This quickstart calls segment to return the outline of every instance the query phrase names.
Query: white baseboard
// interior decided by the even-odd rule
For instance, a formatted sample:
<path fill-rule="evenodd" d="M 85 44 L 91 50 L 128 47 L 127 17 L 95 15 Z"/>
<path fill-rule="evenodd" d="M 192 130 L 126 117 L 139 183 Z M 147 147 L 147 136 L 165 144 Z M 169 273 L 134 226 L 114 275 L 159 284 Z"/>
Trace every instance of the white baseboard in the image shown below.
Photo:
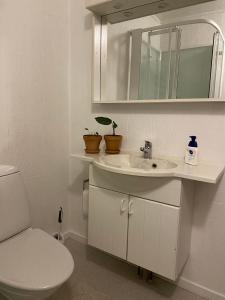
<path fill-rule="evenodd" d="M 210 300 L 225 300 L 225 295 L 217 292 L 206 287 L 189 280 L 185 278 L 181 277 L 177 283 L 178 286 L 191 292 L 198 295 Z"/>
<path fill-rule="evenodd" d="M 85 237 L 85 236 L 73 231 L 68 231 L 64 233 L 64 238 L 65 240 L 69 238 L 70 238 L 81 243 L 86 244 L 87 244 L 87 237 Z"/>
<path fill-rule="evenodd" d="M 178 280 L 177 285 L 178 286 L 193 293 L 203 297 L 210 300 L 225 300 L 225 295 L 224 295 L 213 290 L 209 289 L 204 286 L 198 284 L 187 279 L 183 277 L 182 277 Z M 64 235 L 65 240 L 68 238 L 70 238 L 81 243 L 86 244 L 87 244 L 87 237 L 73 231 L 67 231 L 69 232 L 65 232 Z"/>

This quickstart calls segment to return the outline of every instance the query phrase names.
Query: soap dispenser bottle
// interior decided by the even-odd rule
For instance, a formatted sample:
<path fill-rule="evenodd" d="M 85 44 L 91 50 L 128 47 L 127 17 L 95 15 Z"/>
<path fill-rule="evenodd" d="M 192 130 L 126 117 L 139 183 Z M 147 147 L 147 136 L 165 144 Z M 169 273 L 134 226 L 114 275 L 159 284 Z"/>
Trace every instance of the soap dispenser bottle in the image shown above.
<path fill-rule="evenodd" d="M 187 150 L 186 148 L 185 163 L 188 164 L 193 165 L 197 165 L 198 163 L 198 145 L 196 140 L 196 136 L 190 136 L 191 140 L 188 145 Z"/>

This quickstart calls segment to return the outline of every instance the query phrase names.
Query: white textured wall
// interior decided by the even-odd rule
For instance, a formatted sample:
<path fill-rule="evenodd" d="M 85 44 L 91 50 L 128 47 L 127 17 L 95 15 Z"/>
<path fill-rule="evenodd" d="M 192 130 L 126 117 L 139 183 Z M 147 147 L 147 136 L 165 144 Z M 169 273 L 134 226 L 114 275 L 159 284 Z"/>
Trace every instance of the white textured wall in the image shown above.
<path fill-rule="evenodd" d="M 119 125 L 118 133 L 123 134 L 124 138 L 123 148 L 138 150 L 147 137 L 152 141 L 155 155 L 159 154 L 183 156 L 189 135 L 197 134 L 200 148 L 200 159 L 214 161 L 225 165 L 225 104 L 218 103 L 194 104 L 163 104 L 150 105 L 146 104 L 130 105 L 91 105 L 91 66 L 92 44 L 91 15 L 84 9 L 84 0 L 71 0 L 72 4 L 71 11 L 71 105 L 70 109 L 71 127 L 70 131 L 71 143 L 71 153 L 82 151 L 84 147 L 82 137 L 84 127 L 89 127 L 94 130 L 98 130 L 103 134 L 111 129 L 98 127 L 94 120 L 94 116 L 99 115 L 112 116 Z M 217 186 L 205 184 L 197 184 L 197 190 L 195 202 L 191 256 L 182 276 L 188 280 L 225 295 L 225 286 L 224 282 L 225 274 L 225 181 L 224 177 Z M 81 235 L 87 236 L 87 222 L 82 213 L 82 180 L 88 176 L 88 169 L 77 160 L 71 158 L 70 168 L 71 174 L 70 213 L 71 229 Z M 224 21 L 221 17 L 221 24 L 225 30 Z"/>
<path fill-rule="evenodd" d="M 64 204 L 66 210 L 67 189 L 68 125 L 68 28 L 67 1 L 61 0 L 0 0 L 0 162 L 19 166 L 23 174 L 31 205 L 32 219 L 33 224 L 50 232 L 56 231 L 56 217 L 58 206 Z"/>

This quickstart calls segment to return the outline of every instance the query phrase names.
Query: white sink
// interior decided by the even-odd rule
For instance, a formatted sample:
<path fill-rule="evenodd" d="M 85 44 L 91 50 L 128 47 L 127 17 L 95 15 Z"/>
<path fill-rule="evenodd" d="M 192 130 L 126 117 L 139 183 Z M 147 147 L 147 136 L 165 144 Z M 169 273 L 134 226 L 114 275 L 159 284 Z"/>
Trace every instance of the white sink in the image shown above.
<path fill-rule="evenodd" d="M 168 174 L 168 171 L 177 167 L 177 164 L 174 162 L 169 160 L 153 158 L 154 159 L 145 159 L 136 155 L 130 154 L 119 154 L 117 155 L 106 155 L 101 157 L 100 156 L 98 160 L 94 161 L 95 165 L 105 170 L 118 173 L 131 175 L 144 176 L 153 176 L 158 174 L 162 176 L 162 173 Z"/>
<path fill-rule="evenodd" d="M 77 158 L 82 161 L 87 162 L 94 165 L 99 168 L 110 172 L 128 175 L 147 177 L 166 177 L 179 178 L 193 180 L 210 183 L 217 183 L 221 177 L 224 173 L 225 169 L 224 163 L 216 164 L 200 162 L 198 166 L 193 166 L 185 164 L 183 158 L 168 158 L 162 159 L 158 158 L 154 158 L 151 160 L 146 160 L 136 153 L 126 152 L 118 155 L 110 155 L 101 153 L 97 154 L 88 154 L 80 153 L 71 155 L 71 157 Z M 156 164 L 156 166 L 152 164 Z"/>

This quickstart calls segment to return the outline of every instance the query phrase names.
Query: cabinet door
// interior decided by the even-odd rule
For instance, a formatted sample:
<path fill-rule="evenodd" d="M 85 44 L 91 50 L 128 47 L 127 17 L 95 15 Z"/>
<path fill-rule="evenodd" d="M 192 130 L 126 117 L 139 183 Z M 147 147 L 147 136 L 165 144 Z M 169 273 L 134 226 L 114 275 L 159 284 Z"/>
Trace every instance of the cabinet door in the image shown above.
<path fill-rule="evenodd" d="M 177 246 L 179 223 L 179 208 L 155 202 L 134 197 L 130 197 L 129 208 L 129 220 L 128 243 L 128 253 L 127 260 L 130 262 L 152 271 L 156 273 L 171 279 L 176 280 L 176 268 Z"/>
<path fill-rule="evenodd" d="M 128 212 L 128 195 L 92 186 L 90 186 L 89 191 L 89 209 L 88 232 L 88 243 L 93 246 L 107 252 L 124 259 L 126 259 L 127 245 Z"/>

